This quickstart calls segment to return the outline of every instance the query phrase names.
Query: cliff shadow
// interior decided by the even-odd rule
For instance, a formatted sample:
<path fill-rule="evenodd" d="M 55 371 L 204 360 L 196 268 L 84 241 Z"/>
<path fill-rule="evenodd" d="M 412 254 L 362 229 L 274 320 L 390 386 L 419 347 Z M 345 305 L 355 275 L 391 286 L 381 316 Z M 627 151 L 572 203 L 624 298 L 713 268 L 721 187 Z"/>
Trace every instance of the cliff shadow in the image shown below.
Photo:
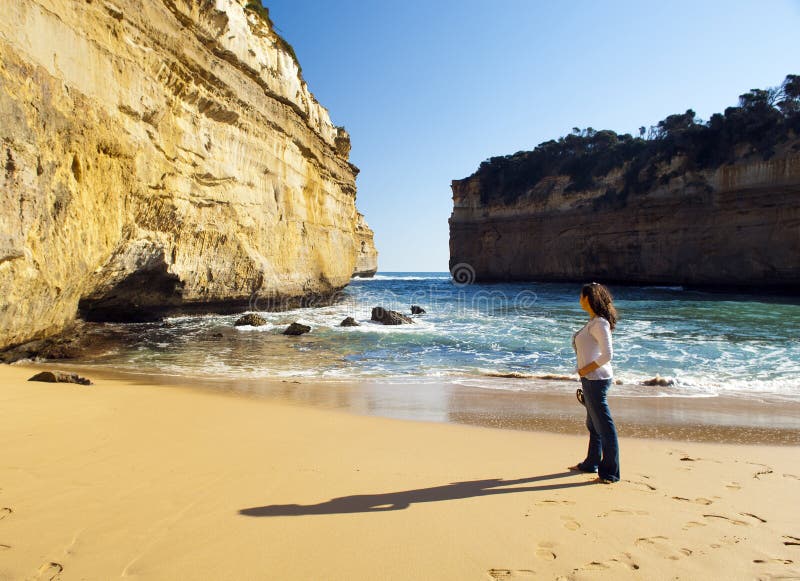
<path fill-rule="evenodd" d="M 504 494 L 524 492 L 535 492 L 571 488 L 592 485 L 592 481 L 546 484 L 534 486 L 519 486 L 511 488 L 498 488 L 514 485 L 561 479 L 570 476 L 576 476 L 576 472 L 563 472 L 510 480 L 504 480 L 500 478 L 457 482 L 439 486 L 385 493 L 353 495 L 335 498 L 321 503 L 308 505 L 288 504 L 281 504 L 247 508 L 239 511 L 241 515 L 258 517 L 281 516 L 294 516 L 324 514 L 340 514 L 402 510 L 415 503 L 444 501 L 498 494 Z"/>

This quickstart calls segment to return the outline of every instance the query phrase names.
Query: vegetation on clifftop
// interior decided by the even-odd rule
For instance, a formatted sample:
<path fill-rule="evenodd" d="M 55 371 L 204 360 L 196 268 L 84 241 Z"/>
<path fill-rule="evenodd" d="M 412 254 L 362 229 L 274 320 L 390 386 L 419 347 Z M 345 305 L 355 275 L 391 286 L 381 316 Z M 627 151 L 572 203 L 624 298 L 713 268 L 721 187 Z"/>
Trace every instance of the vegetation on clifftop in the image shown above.
<path fill-rule="evenodd" d="M 684 161 L 682 171 L 713 169 L 747 155 L 761 155 L 766 161 L 774 155 L 776 146 L 800 134 L 800 75 L 788 75 L 780 86 L 767 89 L 754 89 L 740 96 L 738 106 L 727 108 L 723 114 L 716 113 L 706 122 L 698 120 L 694 111 L 671 115 L 648 129 L 641 127 L 637 137 L 608 130 L 574 129 L 569 135 L 542 143 L 532 151 L 491 158 L 483 162 L 472 178 L 480 179 L 482 203 L 493 200 L 510 203 L 547 177 L 563 175 L 572 178 L 567 191 L 583 190 L 598 187 L 596 180 L 618 167 L 625 171 L 623 192 L 612 192 L 615 197 L 645 191 L 657 183 L 657 165 L 663 162 L 670 163 L 674 157 L 681 156 Z M 665 181 L 673 176 L 667 175 L 660 178 Z"/>

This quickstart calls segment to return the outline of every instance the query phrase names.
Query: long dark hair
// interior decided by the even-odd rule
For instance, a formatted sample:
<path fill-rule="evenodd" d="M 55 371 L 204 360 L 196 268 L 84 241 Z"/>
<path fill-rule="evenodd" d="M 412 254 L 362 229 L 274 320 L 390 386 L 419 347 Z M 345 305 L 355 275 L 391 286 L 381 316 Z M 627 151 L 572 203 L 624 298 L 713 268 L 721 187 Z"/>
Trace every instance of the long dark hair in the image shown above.
<path fill-rule="evenodd" d="M 601 284 L 593 282 L 582 286 L 581 295 L 587 298 L 590 306 L 596 315 L 604 317 L 609 323 L 612 331 L 615 329 L 618 318 L 617 312 L 613 304 L 613 298 L 608 288 Z"/>

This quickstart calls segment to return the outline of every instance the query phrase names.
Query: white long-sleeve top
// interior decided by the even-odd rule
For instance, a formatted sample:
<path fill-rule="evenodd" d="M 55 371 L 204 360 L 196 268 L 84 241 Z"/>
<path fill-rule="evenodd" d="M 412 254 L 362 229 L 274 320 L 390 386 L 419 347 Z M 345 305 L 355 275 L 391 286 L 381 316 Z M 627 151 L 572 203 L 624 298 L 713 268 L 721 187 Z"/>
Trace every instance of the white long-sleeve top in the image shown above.
<path fill-rule="evenodd" d="M 578 370 L 594 361 L 601 367 L 584 375 L 588 379 L 607 379 L 613 377 L 613 371 L 610 363 L 613 356 L 613 351 L 610 324 L 604 317 L 595 316 L 581 329 L 574 334 L 572 343 L 577 355 L 577 364 Z"/>

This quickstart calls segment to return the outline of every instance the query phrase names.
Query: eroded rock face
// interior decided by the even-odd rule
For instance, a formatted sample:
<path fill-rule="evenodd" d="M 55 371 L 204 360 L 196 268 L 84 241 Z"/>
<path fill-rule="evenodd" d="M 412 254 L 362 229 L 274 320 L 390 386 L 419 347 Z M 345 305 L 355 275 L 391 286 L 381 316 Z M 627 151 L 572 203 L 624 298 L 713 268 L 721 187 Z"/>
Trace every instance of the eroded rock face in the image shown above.
<path fill-rule="evenodd" d="M 0 348 L 55 334 L 80 312 L 88 319 L 145 320 L 165 309 L 197 307 L 202 310 L 236 305 L 262 309 L 292 305 L 306 296 L 328 296 L 348 283 L 363 253 L 361 243 L 372 236 L 355 206 L 355 167 L 348 162 L 349 135 L 332 124 L 328 113 L 309 92 L 293 56 L 261 17 L 245 8 L 246 0 L 129 0 L 123 4 L 106 1 L 17 0 L 7 4 L 0 25 L 0 122 L 3 196 L 0 200 Z"/>
<path fill-rule="evenodd" d="M 481 181 L 474 176 L 452 182 L 454 208 L 450 220 L 451 269 L 458 265 L 470 265 L 477 281 L 524 280 L 584 282 L 594 280 L 604 282 L 793 290 L 800 287 L 800 138 L 782 144 L 768 162 L 756 154 L 712 170 L 692 171 L 681 157 L 657 168 L 657 185 L 643 193 L 622 196 L 624 168 L 617 168 L 598 180 L 598 189 L 567 191 L 571 179 L 565 176 L 545 178 L 511 203 L 502 203 L 502 192 L 482 192 Z"/>
<path fill-rule="evenodd" d="M 366 222 L 363 215 L 359 213 L 356 225 L 356 241 L 357 255 L 355 269 L 353 273 L 353 277 L 369 278 L 374 276 L 377 271 L 378 265 L 377 259 L 378 253 L 374 245 L 373 232 Z"/>

